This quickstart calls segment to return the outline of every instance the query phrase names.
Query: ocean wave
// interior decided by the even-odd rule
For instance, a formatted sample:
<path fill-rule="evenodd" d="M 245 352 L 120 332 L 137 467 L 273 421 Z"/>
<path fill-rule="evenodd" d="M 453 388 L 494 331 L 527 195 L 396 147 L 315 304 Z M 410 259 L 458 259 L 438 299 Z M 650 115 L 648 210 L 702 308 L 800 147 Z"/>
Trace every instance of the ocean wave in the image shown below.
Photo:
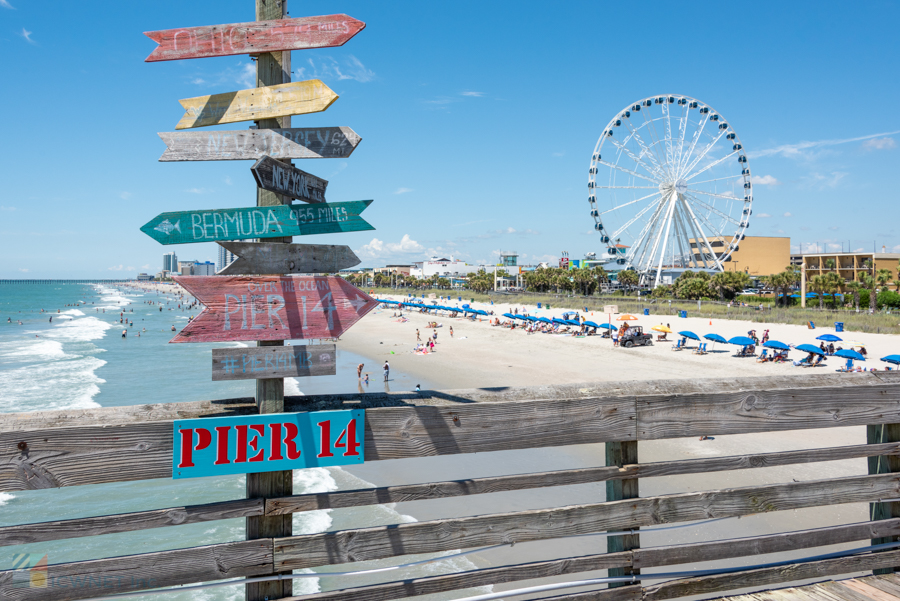
<path fill-rule="evenodd" d="M 11 493 L 0 492 L 0 507 L 1 507 L 5 505 L 10 501 L 15 498 L 14 495 L 10 494 Z"/>
<path fill-rule="evenodd" d="M 297 378 L 290 378 L 286 377 L 284 380 L 284 394 L 288 396 L 301 396 L 305 394 L 300 390 L 299 386 L 299 382 Z"/>
<path fill-rule="evenodd" d="M 64 322 L 47 331 L 43 332 L 43 337 L 73 342 L 86 342 L 101 339 L 105 336 L 107 330 L 114 326 L 93 316 L 86 317 Z"/>
<path fill-rule="evenodd" d="M 63 349 L 63 344 L 59 341 L 37 338 L 26 338 L 28 339 L 0 342 L 0 363 L 13 362 L 29 362 L 52 361 L 73 357 L 73 355 L 67 355 Z M 28 332 L 33 335 L 36 332 Z"/>
<path fill-rule="evenodd" d="M 85 316 L 85 313 L 78 309 L 72 309 L 64 311 L 63 311 L 57 315 Z"/>
<path fill-rule="evenodd" d="M 0 371 L 0 390 L 4 391 L 0 397 L 0 412 L 18 412 L 42 410 L 90 408 L 101 406 L 92 399 L 100 392 L 99 385 L 105 382 L 93 372 L 107 362 L 92 356 L 86 356 L 77 359 L 59 360 Z"/>

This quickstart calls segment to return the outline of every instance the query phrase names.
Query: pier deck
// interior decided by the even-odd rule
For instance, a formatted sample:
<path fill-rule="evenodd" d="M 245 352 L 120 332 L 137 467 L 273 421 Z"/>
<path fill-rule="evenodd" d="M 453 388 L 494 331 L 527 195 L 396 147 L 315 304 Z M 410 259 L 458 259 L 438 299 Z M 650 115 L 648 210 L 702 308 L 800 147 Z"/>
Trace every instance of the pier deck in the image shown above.
<path fill-rule="evenodd" d="M 900 574 L 889 574 L 861 577 L 834 581 L 830 580 L 804 586 L 760 591 L 755 593 L 719 598 L 730 601 L 900 601 Z"/>

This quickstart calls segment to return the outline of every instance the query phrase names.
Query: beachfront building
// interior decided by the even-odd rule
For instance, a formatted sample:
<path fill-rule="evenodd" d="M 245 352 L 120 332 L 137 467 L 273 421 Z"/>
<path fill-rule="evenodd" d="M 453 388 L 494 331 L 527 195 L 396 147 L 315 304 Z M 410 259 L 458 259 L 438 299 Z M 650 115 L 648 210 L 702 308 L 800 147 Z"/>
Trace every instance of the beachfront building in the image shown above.
<path fill-rule="evenodd" d="M 193 275 L 198 276 L 210 276 L 216 274 L 216 266 L 213 262 L 207 261 L 205 262 L 195 262 L 193 269 Z"/>
<path fill-rule="evenodd" d="M 727 271 L 743 271 L 753 277 L 762 277 L 782 272 L 791 263 L 790 244 L 790 237 L 758 237 L 745 236 L 740 242 L 737 249 L 729 257 L 724 260 L 724 266 Z M 732 240 L 719 237 L 707 238 L 713 251 L 720 259 L 724 254 Z M 695 239 L 691 239 L 690 243 L 696 267 L 703 267 L 702 255 L 704 251 L 708 252 L 704 241 L 700 240 L 699 245 Z M 695 266 L 686 266 L 690 269 Z"/>
<path fill-rule="evenodd" d="M 171 252 L 163 254 L 163 266 L 162 271 L 177 272 L 178 270 L 178 262 L 177 257 L 175 252 Z"/>
<path fill-rule="evenodd" d="M 460 277 L 475 273 L 484 266 L 469 265 L 462 261 L 456 260 L 451 256 L 449 258 L 438 258 L 436 256 L 427 261 L 413 263 L 409 275 L 416 278 L 423 279 L 428 279 L 435 276 L 440 277 Z"/>
<path fill-rule="evenodd" d="M 403 264 L 405 265 L 388 265 L 374 269 L 374 273 L 379 273 L 409 276 L 413 268 L 413 265 Z"/>
<path fill-rule="evenodd" d="M 152 281 L 154 278 L 154 276 L 144 273 L 140 273 L 136 276 L 137 281 Z"/>
<path fill-rule="evenodd" d="M 217 271 L 220 271 L 232 263 L 238 258 L 235 254 L 223 247 L 224 246 L 219 245 L 218 251 L 217 264 Z"/>
<path fill-rule="evenodd" d="M 791 264 L 799 266 L 805 265 L 808 278 L 830 272 L 837 272 L 844 281 L 858 281 L 861 274 L 865 273 L 872 275 L 885 268 L 897 277 L 900 264 L 900 253 L 888 253 L 883 250 L 879 253 L 871 252 L 850 252 L 816 253 L 797 255 L 791 256 Z"/>

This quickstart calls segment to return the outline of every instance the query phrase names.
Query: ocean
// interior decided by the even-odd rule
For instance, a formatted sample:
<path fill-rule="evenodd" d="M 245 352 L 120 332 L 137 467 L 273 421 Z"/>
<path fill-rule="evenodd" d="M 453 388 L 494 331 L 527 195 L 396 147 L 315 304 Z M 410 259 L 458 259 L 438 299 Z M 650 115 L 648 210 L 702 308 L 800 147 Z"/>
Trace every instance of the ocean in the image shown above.
<path fill-rule="evenodd" d="M 193 299 L 176 293 L 158 294 L 129 287 L 97 284 L 17 284 L 0 286 L 0 412 L 17 412 L 176 402 L 254 396 L 254 381 L 212 382 L 210 348 L 244 346 L 249 343 L 168 344 L 174 333 L 200 312 Z M 138 511 L 245 498 L 245 478 L 232 476 L 181 480 L 153 480 L 30 491 L 0 492 L 0 526 Z M 237 519 L 7 547 L 0 554 L 0 569 L 11 569 L 14 553 L 46 553 L 50 564 L 190 547 L 244 539 L 244 519 Z M 337 349 L 337 375 L 285 380 L 286 395 L 385 390 L 379 362 Z M 294 513 L 294 535 L 416 521 L 388 504 L 356 508 Z M 316 578 L 294 580 L 295 595 L 380 581 L 473 569 L 475 565 L 463 557 L 376 576 L 354 578 L 352 582 L 330 578 L 326 584 Z M 374 485 L 340 468 L 313 468 L 294 471 L 294 494 L 369 487 Z M 167 595 L 167 600 L 243 600 L 243 584 L 221 588 Z M 392 369 L 389 390 L 412 390 L 417 383 L 427 388 L 430 383 Z M 358 362 L 370 366 L 370 384 L 360 384 L 355 373 Z M 354 564 L 352 569 L 395 564 L 401 561 L 384 560 Z M 427 556 L 407 556 L 402 562 L 413 561 Z M 159 599 L 137 594 L 132 600 Z"/>

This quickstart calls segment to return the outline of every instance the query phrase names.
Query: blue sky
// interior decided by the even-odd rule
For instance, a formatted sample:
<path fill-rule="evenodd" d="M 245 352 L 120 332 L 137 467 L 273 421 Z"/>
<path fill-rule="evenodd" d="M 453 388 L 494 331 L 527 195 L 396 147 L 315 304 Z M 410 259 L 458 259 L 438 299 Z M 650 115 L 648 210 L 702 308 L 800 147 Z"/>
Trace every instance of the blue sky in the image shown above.
<path fill-rule="evenodd" d="M 900 120 L 892 108 L 900 93 L 897 3 L 785 2 L 726 3 L 484 2 L 304 2 L 289 4 L 291 17 L 346 13 L 367 23 L 367 28 L 343 47 L 293 52 L 294 80 L 320 78 L 341 96 L 325 113 L 293 117 L 293 126 L 350 126 L 364 138 L 351 158 L 296 161 L 301 168 L 329 180 L 328 200 L 375 199 L 364 215 L 377 231 L 294 239 L 298 242 L 348 244 L 370 266 L 451 254 L 471 262 L 490 261 L 499 250 L 518 250 L 527 263 L 600 250 L 588 211 L 586 183 L 592 150 L 606 123 L 632 102 L 656 94 L 686 94 L 709 104 L 726 117 L 747 148 L 756 182 L 754 212 L 748 235 L 790 235 L 792 246 L 900 251 L 897 192 Z M 0 277 L 117 277 L 161 269 L 163 253 L 174 249 L 181 259 L 215 260 L 215 244 L 163 247 L 139 231 L 140 226 L 163 211 L 250 206 L 256 202 L 250 161 L 158 163 L 165 146 L 155 132 L 172 131 L 183 114 L 178 99 L 250 88 L 252 63 L 246 56 L 143 63 L 155 45 L 142 31 L 246 21 L 253 19 L 253 0 L 127 2 L 115 4 L 0 0 L 0 44 L 6 58 L 0 65 L 4 133 L 0 153 Z"/>

